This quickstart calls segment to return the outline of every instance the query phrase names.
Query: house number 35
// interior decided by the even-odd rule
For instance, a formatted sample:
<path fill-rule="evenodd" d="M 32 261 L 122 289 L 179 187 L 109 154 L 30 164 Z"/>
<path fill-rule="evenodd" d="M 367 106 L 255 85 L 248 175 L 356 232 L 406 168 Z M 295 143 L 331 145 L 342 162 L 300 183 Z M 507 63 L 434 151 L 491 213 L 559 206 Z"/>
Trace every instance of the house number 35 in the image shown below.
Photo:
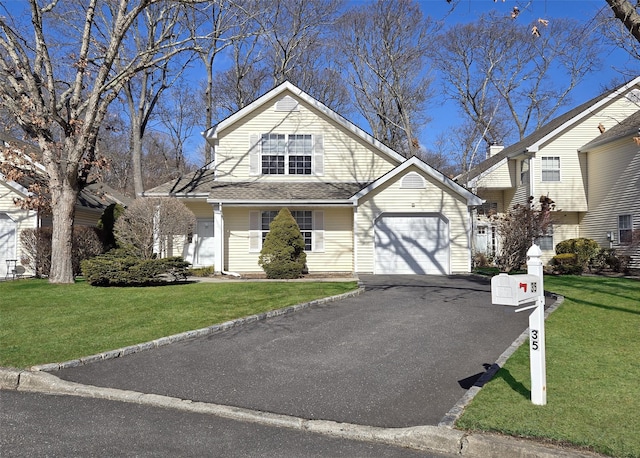
<path fill-rule="evenodd" d="M 534 350 L 538 350 L 539 348 L 539 334 L 538 330 L 531 330 L 530 334 L 531 344 L 531 349 Z"/>

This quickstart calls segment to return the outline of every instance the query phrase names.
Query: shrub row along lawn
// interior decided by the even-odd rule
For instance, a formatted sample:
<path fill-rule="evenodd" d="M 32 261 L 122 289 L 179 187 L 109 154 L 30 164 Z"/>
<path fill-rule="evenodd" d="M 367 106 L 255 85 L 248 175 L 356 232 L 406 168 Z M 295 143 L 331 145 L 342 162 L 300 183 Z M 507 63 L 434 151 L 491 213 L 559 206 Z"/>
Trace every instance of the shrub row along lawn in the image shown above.
<path fill-rule="evenodd" d="M 0 366 L 23 368 L 38 364 L 64 361 L 140 343 L 182 332 L 201 328 L 238 318 L 347 292 L 357 287 L 356 282 L 254 282 L 198 283 L 139 288 L 98 288 L 81 281 L 71 285 L 51 285 L 45 280 L 28 279 L 0 283 Z"/>
<path fill-rule="evenodd" d="M 492 380 L 479 393 L 465 411 L 456 426 L 462 429 L 500 432 L 511 435 L 536 438 L 588 448 L 600 453 L 618 457 L 640 457 L 640 282 L 634 280 L 594 277 L 563 276 L 559 277 L 545 277 L 545 289 L 563 295 L 566 301 L 546 320 L 547 406 L 533 406 L 530 401 L 529 343 L 519 348 Z"/>

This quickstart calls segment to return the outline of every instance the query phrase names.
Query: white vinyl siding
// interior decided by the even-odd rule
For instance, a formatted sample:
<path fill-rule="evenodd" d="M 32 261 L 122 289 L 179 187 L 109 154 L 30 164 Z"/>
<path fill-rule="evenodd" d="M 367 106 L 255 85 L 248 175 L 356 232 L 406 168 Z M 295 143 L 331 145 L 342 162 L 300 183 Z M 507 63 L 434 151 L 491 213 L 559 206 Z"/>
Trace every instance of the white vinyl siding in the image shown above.
<path fill-rule="evenodd" d="M 561 182 L 560 165 L 560 157 L 541 157 L 541 182 Z"/>
<path fill-rule="evenodd" d="M 358 240 L 357 259 L 358 272 L 375 272 L 374 221 L 386 213 L 396 213 L 408 216 L 422 214 L 439 215 L 448 222 L 449 226 L 450 261 L 449 266 L 451 272 L 468 272 L 470 268 L 470 220 L 469 211 L 465 201 L 457 195 L 453 195 L 450 190 L 431 178 L 423 175 L 427 189 L 408 189 L 402 188 L 402 176 L 373 191 L 361 199 L 357 215 Z"/>
<path fill-rule="evenodd" d="M 0 258 L 0 278 L 4 279 L 6 272 L 6 259 L 16 259 L 18 268 L 22 269 L 20 261 L 22 257 L 22 249 L 20 241 L 20 233 L 25 229 L 32 229 L 37 227 L 38 223 L 37 212 L 20 209 L 14 202 L 14 198 L 23 197 L 0 181 L 0 211 L 4 216 L 5 223 L 6 227 L 12 231 L 14 235 L 12 246 L 7 246 L 2 258 Z M 0 233 L 0 238 L 4 237 L 8 237 L 8 234 Z M 30 272 L 25 270 L 24 273 L 29 274 Z"/>
<path fill-rule="evenodd" d="M 314 211 L 314 245 L 313 250 L 307 253 L 307 265 L 310 272 L 353 272 L 353 220 L 351 208 L 324 208 L 322 209 L 304 209 Z M 248 250 L 250 240 L 260 241 L 260 212 L 269 209 L 232 207 L 222 207 L 225 221 L 225 243 L 226 247 L 225 264 L 230 271 L 243 272 L 263 272 L 258 263 L 260 247 L 254 250 Z"/>
<path fill-rule="evenodd" d="M 594 166 L 585 154 L 577 153 L 578 149 L 601 134 L 597 126 L 601 124 L 608 130 L 638 110 L 638 106 L 630 102 L 625 97 L 621 97 L 584 118 L 578 123 L 540 147 L 540 151 L 536 155 L 536 161 L 535 170 L 541 170 L 541 157 L 560 157 L 561 169 L 561 182 L 541 182 L 536 185 L 535 190 L 536 198 L 542 195 L 547 195 L 556 202 L 556 207 L 568 212 L 586 212 L 590 210 L 591 204 L 587 198 L 587 173 L 591 174 Z M 603 168 L 596 169 L 596 173 L 604 178 L 612 173 L 608 165 Z M 609 158 L 614 162 L 618 158 Z M 556 237 L 556 243 L 561 240 Z"/>
<path fill-rule="evenodd" d="M 306 252 L 321 250 L 324 245 L 323 222 L 324 220 L 322 211 L 299 210 L 291 210 L 291 214 L 297 223 L 304 241 Z M 269 232 L 271 223 L 280 212 L 277 210 L 266 210 L 268 211 L 251 212 L 250 217 L 250 227 L 251 231 L 249 249 L 251 252 L 260 251 L 266 237 Z"/>
<path fill-rule="evenodd" d="M 630 245 L 632 241 L 633 223 L 633 217 L 630 213 L 625 215 L 618 215 L 618 240 L 620 245 Z"/>
<path fill-rule="evenodd" d="M 351 182 L 366 183 L 371 182 L 388 172 L 397 164 L 385 154 L 379 152 L 347 129 L 343 128 L 302 101 L 298 101 L 298 111 L 275 111 L 277 101 L 273 100 L 258 108 L 223 131 L 218 133 L 216 152 L 217 176 L 219 180 L 248 180 L 259 175 L 263 180 L 290 181 L 302 181 L 317 180 L 325 182 Z M 259 152 L 260 138 L 263 133 L 297 134 L 313 135 L 313 166 L 313 175 L 260 175 L 261 163 Z"/>
<path fill-rule="evenodd" d="M 596 240 L 602 248 L 610 246 L 607 234 L 611 231 L 615 237 L 612 247 L 618 247 L 620 241 L 618 232 L 620 215 L 632 215 L 633 229 L 640 229 L 640 183 L 639 179 L 640 163 L 640 148 L 631 138 L 627 137 L 600 147 L 586 153 L 589 165 L 588 172 L 588 194 L 589 210 L 584 216 L 580 224 L 581 236 Z"/>
<path fill-rule="evenodd" d="M 514 187 L 516 182 L 516 169 L 515 171 L 516 161 L 512 160 L 508 160 L 499 166 L 490 173 L 479 179 L 476 185 L 477 188 L 490 189 L 505 189 Z"/>

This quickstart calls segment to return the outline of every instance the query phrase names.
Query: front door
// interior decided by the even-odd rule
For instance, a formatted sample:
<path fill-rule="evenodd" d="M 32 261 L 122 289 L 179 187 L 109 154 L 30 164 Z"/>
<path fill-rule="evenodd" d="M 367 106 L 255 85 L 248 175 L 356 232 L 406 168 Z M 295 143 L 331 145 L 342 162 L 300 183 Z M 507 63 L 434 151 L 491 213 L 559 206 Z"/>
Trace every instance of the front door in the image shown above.
<path fill-rule="evenodd" d="M 215 261 L 214 225 L 213 220 L 197 220 L 197 230 L 194 239 L 195 244 L 194 261 L 194 266 L 213 266 Z"/>

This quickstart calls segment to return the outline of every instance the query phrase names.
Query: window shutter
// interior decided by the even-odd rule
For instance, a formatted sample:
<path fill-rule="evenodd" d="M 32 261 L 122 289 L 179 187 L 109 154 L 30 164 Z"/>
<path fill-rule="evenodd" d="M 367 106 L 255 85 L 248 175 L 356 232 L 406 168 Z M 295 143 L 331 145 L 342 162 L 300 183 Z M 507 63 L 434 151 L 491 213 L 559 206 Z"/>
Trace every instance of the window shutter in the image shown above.
<path fill-rule="evenodd" d="M 255 176 L 260 175 L 261 169 L 261 160 L 260 135 L 256 134 L 252 134 L 250 137 L 249 164 L 249 176 Z"/>
<path fill-rule="evenodd" d="M 249 252 L 259 252 L 261 248 L 261 231 L 260 222 L 261 220 L 259 211 L 251 211 L 250 214 L 250 219 L 249 242 Z"/>
<path fill-rule="evenodd" d="M 324 252 L 324 211 L 315 211 L 313 215 L 313 230 L 314 234 L 313 239 L 313 251 L 320 252 Z"/>
<path fill-rule="evenodd" d="M 319 134 L 320 135 L 314 135 L 313 162 L 314 160 L 314 173 L 316 176 L 320 176 L 324 175 L 324 156 L 323 139 L 323 135 Z"/>

